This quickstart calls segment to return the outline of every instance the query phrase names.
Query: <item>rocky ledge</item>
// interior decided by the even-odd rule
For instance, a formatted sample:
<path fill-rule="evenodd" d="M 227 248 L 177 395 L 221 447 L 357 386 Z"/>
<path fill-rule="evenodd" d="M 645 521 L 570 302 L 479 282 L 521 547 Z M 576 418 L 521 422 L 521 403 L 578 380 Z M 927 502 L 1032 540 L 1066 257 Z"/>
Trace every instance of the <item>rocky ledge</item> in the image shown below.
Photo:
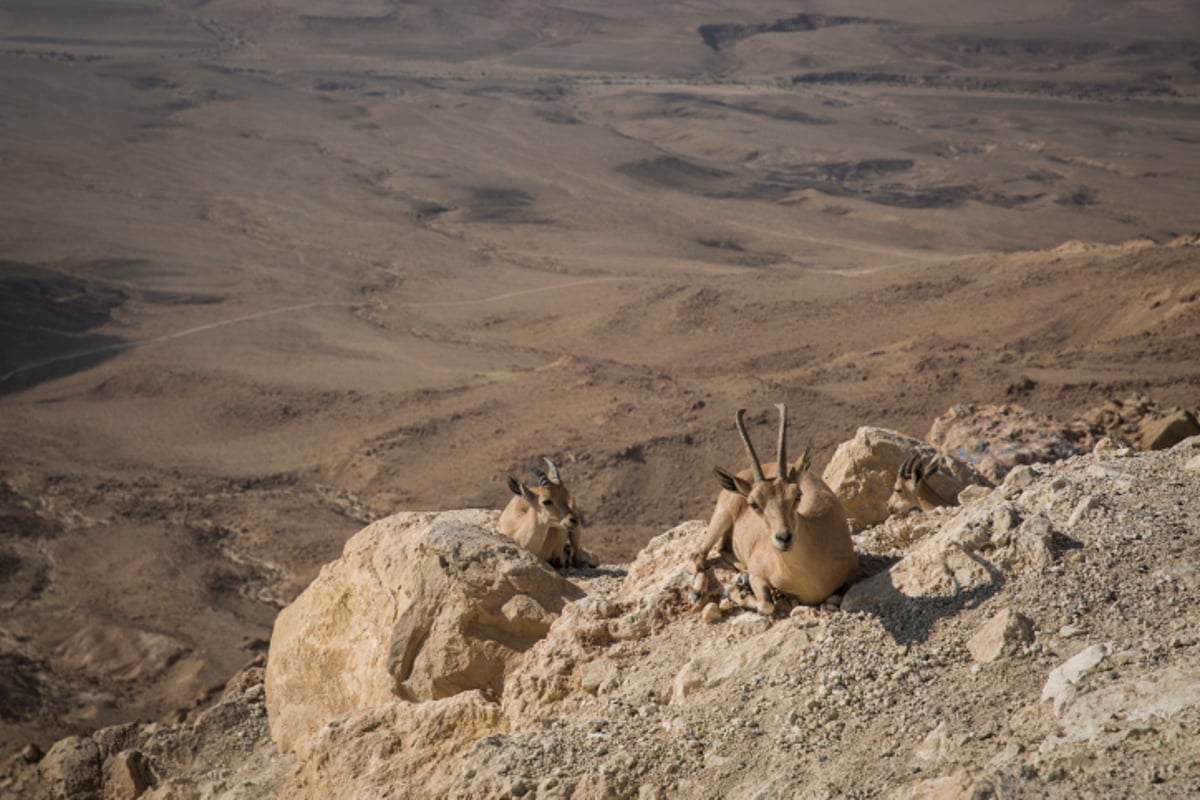
<path fill-rule="evenodd" d="M 3 766 L 1 796 L 27 798 L 577 798 L 938 798 L 1127 796 L 1192 797 L 1200 794 L 1200 627 L 1200 436 L 1160 452 L 1138 453 L 1111 443 L 1061 462 L 1013 466 L 997 487 L 971 486 L 961 505 L 875 524 L 856 536 L 864 576 L 843 595 L 819 607 L 795 606 L 769 618 L 741 612 L 705 623 L 688 601 L 688 553 L 703 530 L 701 522 L 688 522 L 656 538 L 629 564 L 556 573 L 492 532 L 493 512 L 402 513 L 364 528 L 278 620 L 266 666 L 257 662 L 235 677 L 218 703 L 184 724 L 124 725 L 60 741 L 48 753 L 26 752 Z"/>

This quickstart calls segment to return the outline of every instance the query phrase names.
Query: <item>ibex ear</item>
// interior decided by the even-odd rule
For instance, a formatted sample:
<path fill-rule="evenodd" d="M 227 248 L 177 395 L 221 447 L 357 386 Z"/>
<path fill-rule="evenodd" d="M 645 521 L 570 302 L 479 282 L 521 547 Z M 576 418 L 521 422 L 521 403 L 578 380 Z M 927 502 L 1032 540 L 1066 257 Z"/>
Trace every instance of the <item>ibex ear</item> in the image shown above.
<path fill-rule="evenodd" d="M 920 483 L 926 480 L 932 475 L 937 472 L 939 465 L 941 456 L 940 454 L 929 462 L 917 459 L 912 468 L 912 474 L 916 482 Z"/>
<path fill-rule="evenodd" d="M 523 485 L 513 476 L 510 474 L 507 478 L 507 484 L 512 493 L 523 498 L 527 496 L 527 491 Z"/>
<path fill-rule="evenodd" d="M 799 478 L 811 468 L 813 444 L 810 440 L 803 454 L 789 470 L 786 477 L 787 481 L 793 483 L 797 482 Z"/>
<path fill-rule="evenodd" d="M 721 487 L 728 491 L 736 493 L 744 497 L 748 495 L 752 488 L 752 484 L 748 481 L 726 471 L 719 467 L 713 467 L 713 473 Z"/>

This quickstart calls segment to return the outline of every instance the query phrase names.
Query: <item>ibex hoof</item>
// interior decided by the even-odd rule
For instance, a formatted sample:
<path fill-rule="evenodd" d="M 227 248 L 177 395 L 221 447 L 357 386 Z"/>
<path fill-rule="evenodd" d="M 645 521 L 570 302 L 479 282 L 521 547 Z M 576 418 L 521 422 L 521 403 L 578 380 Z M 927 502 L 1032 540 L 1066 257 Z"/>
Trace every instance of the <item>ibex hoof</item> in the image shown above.
<path fill-rule="evenodd" d="M 694 576 L 691 586 L 692 593 L 696 595 L 702 595 L 706 593 L 707 587 L 707 575 L 703 572 L 697 572 Z"/>

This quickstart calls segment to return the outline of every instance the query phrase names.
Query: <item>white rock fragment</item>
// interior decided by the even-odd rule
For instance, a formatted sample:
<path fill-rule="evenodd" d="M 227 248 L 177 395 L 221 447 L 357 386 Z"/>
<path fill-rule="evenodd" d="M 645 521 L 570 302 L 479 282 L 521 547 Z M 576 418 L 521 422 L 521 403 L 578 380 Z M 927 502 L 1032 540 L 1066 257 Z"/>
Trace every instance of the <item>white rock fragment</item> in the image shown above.
<path fill-rule="evenodd" d="M 1099 500 L 1094 495 L 1088 494 L 1078 502 L 1067 521 L 1066 526 L 1069 530 L 1072 528 L 1091 511 L 1101 507 Z"/>
<path fill-rule="evenodd" d="M 1060 713 L 1065 705 L 1075 696 L 1075 685 L 1104 662 L 1111 651 L 1111 644 L 1097 644 L 1088 647 L 1065 662 L 1050 673 L 1041 695 L 1041 701 L 1053 700 L 1055 714 Z"/>
<path fill-rule="evenodd" d="M 947 727 L 945 721 L 941 721 L 917 746 L 913 752 L 913 761 L 931 763 L 943 759 L 949 752 L 951 748 L 951 742 L 947 732 Z"/>

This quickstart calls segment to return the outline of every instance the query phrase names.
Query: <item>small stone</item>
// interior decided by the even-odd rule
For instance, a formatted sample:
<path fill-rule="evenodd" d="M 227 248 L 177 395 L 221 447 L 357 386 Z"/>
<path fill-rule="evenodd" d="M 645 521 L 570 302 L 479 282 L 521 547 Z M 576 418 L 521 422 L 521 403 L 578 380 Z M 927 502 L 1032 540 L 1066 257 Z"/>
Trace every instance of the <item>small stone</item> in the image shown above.
<path fill-rule="evenodd" d="M 1041 696 L 1042 701 L 1053 700 L 1056 715 L 1075 695 L 1074 686 L 1099 666 L 1107 657 L 1111 648 L 1105 645 L 1092 645 L 1071 658 L 1050 673 Z"/>
<path fill-rule="evenodd" d="M 1094 495 L 1089 494 L 1080 500 L 1075 507 L 1067 521 L 1066 525 L 1068 529 L 1072 528 L 1084 517 L 1091 511 L 1100 507 L 1100 503 Z"/>
<path fill-rule="evenodd" d="M 722 619 L 722 613 L 718 605 L 713 602 L 708 602 L 703 608 L 700 615 L 702 621 L 711 624 L 718 622 Z"/>
<path fill-rule="evenodd" d="M 607 658 L 601 658 L 584 664 L 580 668 L 580 687 L 586 692 L 594 692 L 606 685 L 614 685 L 619 676 L 618 668 L 615 662 Z"/>
<path fill-rule="evenodd" d="M 973 505 L 980 502 L 988 497 L 992 493 L 993 489 L 986 486 L 972 484 L 966 487 L 959 493 L 958 498 L 959 504 L 963 506 Z"/>
<path fill-rule="evenodd" d="M 989 663 L 1004 657 L 1016 655 L 1025 646 L 1032 643 L 1034 639 L 1034 629 L 1031 621 L 1020 613 L 1011 609 L 1004 609 L 978 630 L 971 638 L 966 645 L 974 660 L 981 663 Z"/>
<path fill-rule="evenodd" d="M 114 795 L 121 798 L 137 798 L 153 785 L 153 775 L 149 764 L 143 754 L 136 750 L 125 750 L 115 755 L 109 765 L 108 783 Z"/>

